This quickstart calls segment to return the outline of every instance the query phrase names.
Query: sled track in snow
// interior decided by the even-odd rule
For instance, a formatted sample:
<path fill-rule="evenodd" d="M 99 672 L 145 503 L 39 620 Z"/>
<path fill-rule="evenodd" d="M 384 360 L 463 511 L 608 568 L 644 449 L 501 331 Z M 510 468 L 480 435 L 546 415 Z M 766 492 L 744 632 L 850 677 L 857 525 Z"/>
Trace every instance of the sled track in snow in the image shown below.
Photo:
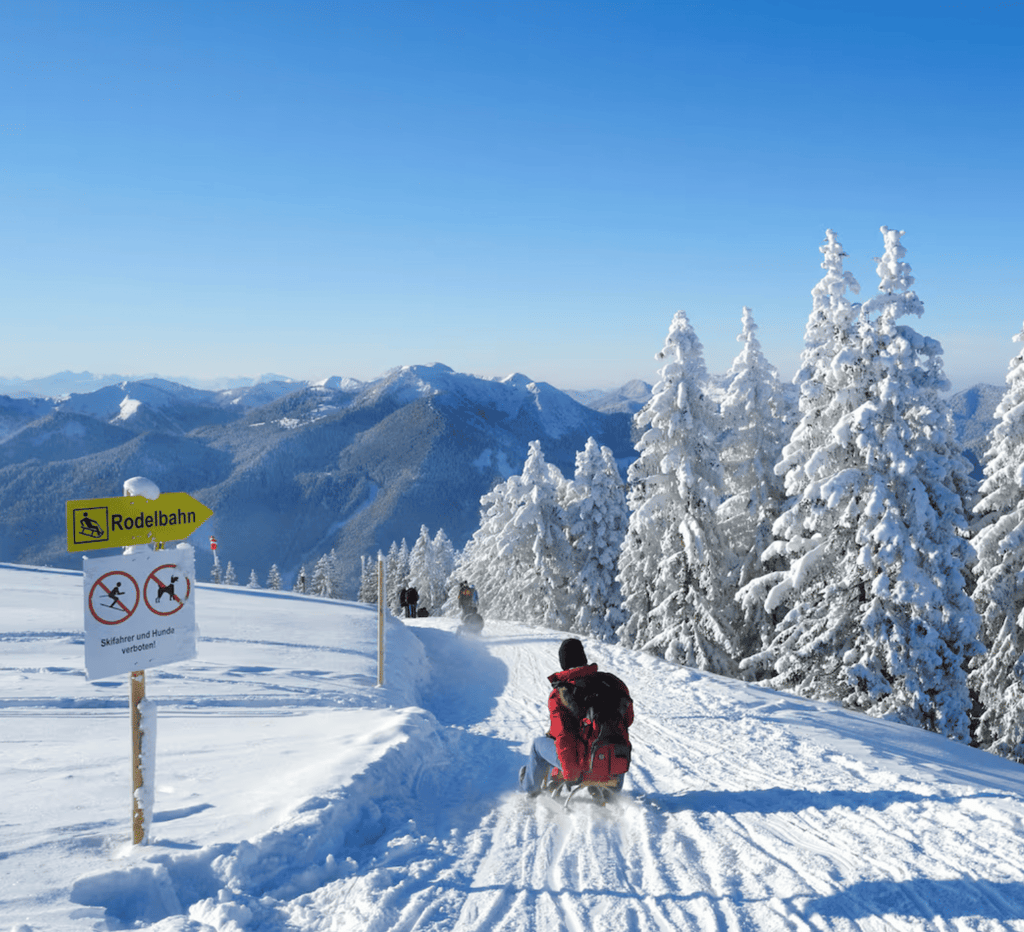
<path fill-rule="evenodd" d="M 773 930 L 902 932 L 1024 929 L 1024 849 L 1015 813 L 993 827 L 988 800 L 973 798 L 960 787 L 911 782 L 795 736 L 782 725 L 749 718 L 688 684 L 690 715 L 654 720 L 643 709 L 658 707 L 661 685 L 640 660 L 624 675 L 637 703 L 634 765 L 622 801 L 606 809 L 582 803 L 569 812 L 545 796 L 531 801 L 511 791 L 524 744 L 546 724 L 544 673 L 550 672 L 557 637 L 493 637 L 475 645 L 453 644 L 440 632 L 423 636 L 437 675 L 424 701 L 441 726 L 448 759 L 424 771 L 402 822 L 396 817 L 355 875 L 319 889 L 285 910 L 297 928 L 370 932 L 492 929 L 498 932 L 609 929 L 643 932 Z M 451 670 L 483 663 L 485 654 L 499 660 L 508 673 L 480 718 L 480 697 L 469 674 L 462 683 Z M 1007 852 L 1005 877 L 981 879 L 992 863 L 985 853 L 971 864 L 972 837 L 996 829 Z M 752 741 L 765 749 L 759 757 L 728 752 Z"/>

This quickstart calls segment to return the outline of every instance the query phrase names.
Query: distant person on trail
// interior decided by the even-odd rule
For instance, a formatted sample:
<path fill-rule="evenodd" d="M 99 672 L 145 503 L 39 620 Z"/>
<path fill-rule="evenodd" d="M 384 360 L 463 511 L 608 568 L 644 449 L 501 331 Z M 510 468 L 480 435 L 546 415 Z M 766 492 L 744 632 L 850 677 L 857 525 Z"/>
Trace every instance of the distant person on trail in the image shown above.
<path fill-rule="evenodd" d="M 475 588 L 469 585 L 468 581 L 461 581 L 458 597 L 458 602 L 460 610 L 463 615 L 473 614 L 478 612 L 478 597 Z"/>
<path fill-rule="evenodd" d="M 411 587 L 405 590 L 406 606 L 406 617 L 413 618 L 417 616 L 418 592 L 416 588 Z"/>
<path fill-rule="evenodd" d="M 550 726 L 547 734 L 534 739 L 527 764 L 519 771 L 519 789 L 533 797 L 541 792 L 546 777 L 553 768 L 560 768 L 562 779 L 571 785 L 585 776 L 592 763 L 588 754 L 588 741 L 583 732 L 583 720 L 596 702 L 595 697 L 600 695 L 602 704 L 610 704 L 616 708 L 618 740 L 628 746 L 628 727 L 633 723 L 633 705 L 627 688 L 622 681 L 610 673 L 598 672 L 597 664 L 588 664 L 583 644 L 576 637 L 563 640 L 559 648 L 561 670 L 547 677 L 553 686 L 548 698 Z M 581 708 L 581 701 L 589 707 Z"/>
<path fill-rule="evenodd" d="M 403 587 L 399 592 L 399 603 L 402 617 L 408 617 L 408 588 Z"/>

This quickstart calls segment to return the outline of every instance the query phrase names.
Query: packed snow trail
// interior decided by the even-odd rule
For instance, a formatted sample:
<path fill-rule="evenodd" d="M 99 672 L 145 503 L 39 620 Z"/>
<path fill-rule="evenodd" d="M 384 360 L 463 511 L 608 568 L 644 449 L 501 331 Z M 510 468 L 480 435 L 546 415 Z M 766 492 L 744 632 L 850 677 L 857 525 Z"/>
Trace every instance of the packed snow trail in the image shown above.
<path fill-rule="evenodd" d="M 884 751 L 868 764 L 863 745 L 848 755 L 840 746 L 849 713 L 695 673 L 640 654 L 589 643 L 590 659 L 624 678 L 635 697 L 634 762 L 621 806 L 605 809 L 581 804 L 568 813 L 548 799 L 529 800 L 512 791 L 525 744 L 546 728 L 546 675 L 557 667 L 557 633 L 490 622 L 483 640 L 456 637 L 444 619 L 413 628 L 425 646 L 434 674 L 422 700 L 442 727 L 443 754 L 422 766 L 409 797 L 395 800 L 388 831 L 352 878 L 334 881 L 285 905 L 287 922 L 308 930 L 544 930 L 811 930 L 1024 929 L 1024 846 L 1021 799 L 1015 792 L 992 793 L 955 779 L 958 748 L 938 738 L 878 722 Z M 815 718 L 832 719 L 816 738 Z M 912 759 L 931 771 L 913 774 Z"/>
<path fill-rule="evenodd" d="M 546 798 L 529 800 L 513 790 L 528 742 L 547 727 L 546 697 L 562 634 L 489 620 L 483 638 L 458 637 L 452 619 L 389 620 L 385 686 L 376 686 L 376 611 L 370 606 L 227 586 L 199 586 L 200 645 L 197 659 L 151 670 L 146 689 L 159 707 L 156 794 L 151 846 L 129 845 L 126 682 L 85 681 L 83 671 L 81 574 L 0 565 L 0 930 L 68 932 L 148 928 L 164 932 L 300 932 L 397 929 L 402 932 L 666 930 L 897 930 L 1024 930 L 1024 768 L 933 735 L 669 664 L 654 657 L 586 640 L 591 659 L 625 679 L 635 699 L 634 760 L 621 804 L 605 810 L 583 803 L 568 814 Z"/>

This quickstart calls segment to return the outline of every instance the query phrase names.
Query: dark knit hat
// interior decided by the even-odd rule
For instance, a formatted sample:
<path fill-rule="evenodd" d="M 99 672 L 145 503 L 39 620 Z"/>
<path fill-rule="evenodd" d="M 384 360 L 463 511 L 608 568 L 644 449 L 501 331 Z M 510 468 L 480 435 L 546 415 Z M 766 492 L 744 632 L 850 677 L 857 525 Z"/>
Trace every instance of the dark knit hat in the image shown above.
<path fill-rule="evenodd" d="M 587 665 L 587 659 L 584 648 L 580 640 L 576 638 L 570 638 L 563 641 L 559 648 L 559 659 L 562 670 L 566 670 Z"/>

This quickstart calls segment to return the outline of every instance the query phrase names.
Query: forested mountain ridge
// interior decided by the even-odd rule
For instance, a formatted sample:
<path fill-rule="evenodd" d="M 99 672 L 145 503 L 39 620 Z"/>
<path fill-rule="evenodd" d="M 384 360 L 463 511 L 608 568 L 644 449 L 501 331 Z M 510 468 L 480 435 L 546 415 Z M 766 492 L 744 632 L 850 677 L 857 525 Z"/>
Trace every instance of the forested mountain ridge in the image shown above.
<path fill-rule="evenodd" d="M 540 439 L 551 462 L 571 471 L 575 455 L 592 435 L 626 464 L 633 456 L 628 413 L 601 413 L 578 403 L 562 391 L 518 374 L 497 382 L 461 374 L 439 365 L 402 367 L 366 384 L 338 378 L 315 384 L 272 382 L 219 391 L 199 390 L 158 379 L 122 383 L 64 399 L 17 399 L 0 396 L 0 507 L 4 516 L 0 560 L 68 567 L 81 566 L 80 556 L 66 552 L 64 501 L 118 495 L 124 478 L 144 474 L 165 491 L 187 491 L 215 511 L 196 535 L 199 577 L 208 579 L 211 556 L 204 542 L 211 533 L 219 538 L 222 561 L 232 560 L 240 574 L 255 569 L 261 581 L 275 562 L 289 583 L 300 567 L 334 548 L 341 564 L 352 568 L 344 583 L 355 592 L 360 556 L 404 537 L 414 540 L 422 524 L 444 528 L 455 545 L 460 547 L 479 525 L 479 500 L 494 484 L 521 469 L 531 440 Z"/>

